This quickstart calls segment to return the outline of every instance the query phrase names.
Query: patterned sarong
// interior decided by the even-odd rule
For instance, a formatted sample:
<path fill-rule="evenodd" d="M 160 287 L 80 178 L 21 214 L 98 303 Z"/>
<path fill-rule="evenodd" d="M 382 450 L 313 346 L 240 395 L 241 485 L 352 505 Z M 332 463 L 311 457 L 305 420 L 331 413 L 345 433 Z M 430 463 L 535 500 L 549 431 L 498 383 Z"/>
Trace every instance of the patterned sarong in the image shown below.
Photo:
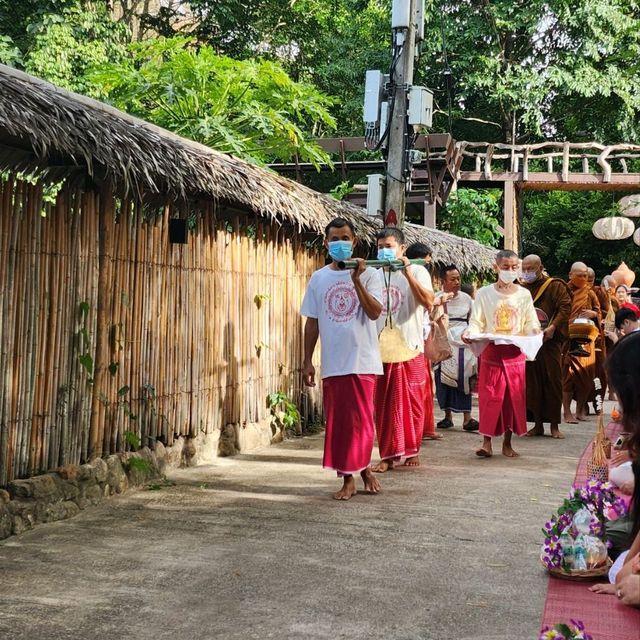
<path fill-rule="evenodd" d="M 519 436 L 525 435 L 527 431 L 526 418 L 525 371 L 526 357 L 516 345 L 497 345 L 489 343 L 480 357 L 478 388 L 480 434 L 491 437 L 501 436 L 508 430 Z"/>
<path fill-rule="evenodd" d="M 323 467 L 336 470 L 340 476 L 358 473 L 370 465 L 375 432 L 373 414 L 374 405 L 373 400 L 377 375 L 353 375 L 335 376 L 323 379 L 323 401 L 326 424 Z"/>
<path fill-rule="evenodd" d="M 425 395 L 426 380 L 425 361 L 424 354 L 406 362 L 384 364 L 384 375 L 377 380 L 375 395 L 375 422 L 381 460 L 397 459 L 403 456 L 412 457 L 419 453 L 424 427 Z"/>

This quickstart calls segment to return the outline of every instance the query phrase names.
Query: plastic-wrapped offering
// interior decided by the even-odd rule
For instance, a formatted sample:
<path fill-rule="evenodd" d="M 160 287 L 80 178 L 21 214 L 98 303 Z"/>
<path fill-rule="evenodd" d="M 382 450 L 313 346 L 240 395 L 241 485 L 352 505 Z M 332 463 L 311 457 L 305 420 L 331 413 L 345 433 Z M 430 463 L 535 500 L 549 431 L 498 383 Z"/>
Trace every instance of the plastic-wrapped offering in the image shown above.
<path fill-rule="evenodd" d="M 574 550 L 574 554 L 572 570 L 579 571 L 583 571 L 587 570 L 587 553 L 586 549 L 584 545 L 584 535 L 580 534 L 575 540 Z"/>
<path fill-rule="evenodd" d="M 583 507 L 576 512 L 573 518 L 573 525 L 575 530 L 578 535 L 582 534 L 586 535 L 590 533 L 590 529 L 592 521 L 592 515 L 589 509 Z"/>
<path fill-rule="evenodd" d="M 575 540 L 570 534 L 569 529 L 566 528 L 559 540 L 562 552 L 562 568 L 566 570 L 571 570 L 573 567 L 575 559 L 574 551 L 575 545 Z"/>
<path fill-rule="evenodd" d="M 606 562 L 608 555 L 607 549 L 604 543 L 597 537 L 590 535 L 580 534 L 575 541 L 575 547 L 574 570 L 590 570 L 601 566 Z M 578 555 L 578 547 L 581 551 Z"/>

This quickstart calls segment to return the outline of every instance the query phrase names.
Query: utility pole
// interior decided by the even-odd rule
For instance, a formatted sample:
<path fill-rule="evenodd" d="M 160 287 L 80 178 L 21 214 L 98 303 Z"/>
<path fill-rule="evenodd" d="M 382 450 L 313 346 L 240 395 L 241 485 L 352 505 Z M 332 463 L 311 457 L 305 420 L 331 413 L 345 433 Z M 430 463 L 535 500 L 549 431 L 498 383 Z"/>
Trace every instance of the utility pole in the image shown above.
<path fill-rule="evenodd" d="M 413 165 L 421 160 L 421 154 L 413 148 L 417 133 L 424 128 L 432 126 L 433 94 L 428 88 L 413 85 L 414 65 L 417 47 L 416 43 L 424 39 L 424 22 L 425 0 L 392 0 L 392 60 L 388 74 L 375 70 L 368 70 L 366 74 L 363 118 L 365 125 L 365 147 L 373 151 L 381 150 L 386 159 L 385 174 L 372 174 L 368 176 L 367 203 L 367 214 L 374 218 L 382 218 L 384 225 L 402 227 L 405 221 L 406 195 L 409 189 Z"/>
<path fill-rule="evenodd" d="M 411 169 L 408 156 L 414 131 L 407 123 L 409 89 L 413 84 L 414 64 L 416 48 L 416 29 L 415 20 L 417 0 L 395 0 L 393 4 L 392 23 L 394 60 L 390 80 L 391 89 L 390 101 L 393 105 L 388 132 L 388 154 L 386 166 L 386 191 L 384 220 L 386 225 L 393 225 L 403 228 L 405 215 L 407 186 Z"/>

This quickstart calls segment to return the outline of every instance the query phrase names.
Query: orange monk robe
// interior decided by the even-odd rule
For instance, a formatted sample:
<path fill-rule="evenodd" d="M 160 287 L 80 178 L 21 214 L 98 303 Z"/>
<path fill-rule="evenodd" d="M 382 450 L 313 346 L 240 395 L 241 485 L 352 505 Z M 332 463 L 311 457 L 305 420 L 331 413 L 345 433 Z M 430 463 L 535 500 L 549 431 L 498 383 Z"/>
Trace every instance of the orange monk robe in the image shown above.
<path fill-rule="evenodd" d="M 594 286 L 593 290 L 597 297 L 600 305 L 602 322 L 600 324 L 600 338 L 596 341 L 595 348 L 595 352 L 596 362 L 595 366 L 596 376 L 600 379 L 602 386 L 602 391 L 597 392 L 604 398 L 607 386 L 607 379 L 606 370 L 604 364 L 607 354 L 607 340 L 604 329 L 604 320 L 610 308 L 610 298 L 606 290 L 600 286 Z M 595 401 L 596 392 L 594 387 L 590 400 Z"/>
<path fill-rule="evenodd" d="M 549 320 L 549 326 L 555 326 L 554 337 L 544 342 L 534 361 L 526 362 L 526 386 L 527 412 L 531 420 L 538 424 L 546 423 L 559 424 L 561 419 L 563 380 L 563 353 L 568 334 L 568 321 L 572 306 L 572 299 L 566 284 L 562 281 L 554 278 L 546 287 L 538 299 L 535 299 L 541 288 L 550 278 L 544 275 L 533 283 L 521 285 L 531 293 L 536 308 L 543 310 Z"/>
<path fill-rule="evenodd" d="M 596 367 L 595 348 L 593 342 L 583 345 L 583 349 L 589 352 L 588 356 L 583 357 L 571 354 L 565 349 L 563 391 L 572 393 L 572 398 L 576 400 L 579 406 L 583 406 L 588 402 L 594 387 L 594 379 L 596 375 Z M 596 312 L 597 316 L 593 321 L 598 328 L 601 323 L 601 311 L 598 298 L 593 290 L 589 286 L 577 287 L 570 282 L 568 287 L 573 297 L 569 323 L 578 318 L 584 310 L 591 310 Z"/>

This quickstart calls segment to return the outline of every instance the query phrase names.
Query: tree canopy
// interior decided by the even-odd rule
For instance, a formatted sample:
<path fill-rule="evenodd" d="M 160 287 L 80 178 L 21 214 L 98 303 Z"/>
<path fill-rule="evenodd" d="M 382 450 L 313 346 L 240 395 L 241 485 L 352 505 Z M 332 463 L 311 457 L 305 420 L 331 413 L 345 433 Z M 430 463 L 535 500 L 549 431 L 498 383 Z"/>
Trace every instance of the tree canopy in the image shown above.
<path fill-rule="evenodd" d="M 316 164 L 327 159 L 326 155 L 310 138 L 334 127 L 334 120 L 328 109 L 332 101 L 312 86 L 292 81 L 280 65 L 268 60 L 237 60 L 218 54 L 209 46 L 194 47 L 191 40 L 176 37 L 153 39 L 130 45 L 129 50 L 131 54 L 118 63 L 105 64 L 89 73 L 88 77 L 110 101 L 127 112 L 141 116 L 163 127 L 216 149 L 260 162 L 289 159 L 296 153 L 302 160 Z"/>
<path fill-rule="evenodd" d="M 0 61 L 17 66 L 64 87 L 107 100 L 128 111 L 211 146 L 261 163 L 297 156 L 314 164 L 326 158 L 311 138 L 333 130 L 340 135 L 361 135 L 364 76 L 367 69 L 388 70 L 391 56 L 390 25 L 391 0 L 119 0 L 0 0 Z M 455 139 L 529 143 L 548 139 L 599 142 L 637 141 L 640 133 L 640 4 L 632 0 L 426 0 L 426 35 L 416 67 L 416 82 L 434 89 L 436 106 L 433 132 L 450 131 Z M 538 194 L 525 198 L 525 244 L 538 245 L 551 207 L 557 207 L 558 219 L 580 209 L 584 225 L 603 207 L 599 194 Z M 441 217 L 443 227 L 492 243 L 497 225 L 493 195 L 460 192 Z M 557 233 L 548 246 L 555 257 L 585 249 L 579 244 L 556 245 Z M 318 183 L 330 188 L 341 181 L 324 177 Z"/>

